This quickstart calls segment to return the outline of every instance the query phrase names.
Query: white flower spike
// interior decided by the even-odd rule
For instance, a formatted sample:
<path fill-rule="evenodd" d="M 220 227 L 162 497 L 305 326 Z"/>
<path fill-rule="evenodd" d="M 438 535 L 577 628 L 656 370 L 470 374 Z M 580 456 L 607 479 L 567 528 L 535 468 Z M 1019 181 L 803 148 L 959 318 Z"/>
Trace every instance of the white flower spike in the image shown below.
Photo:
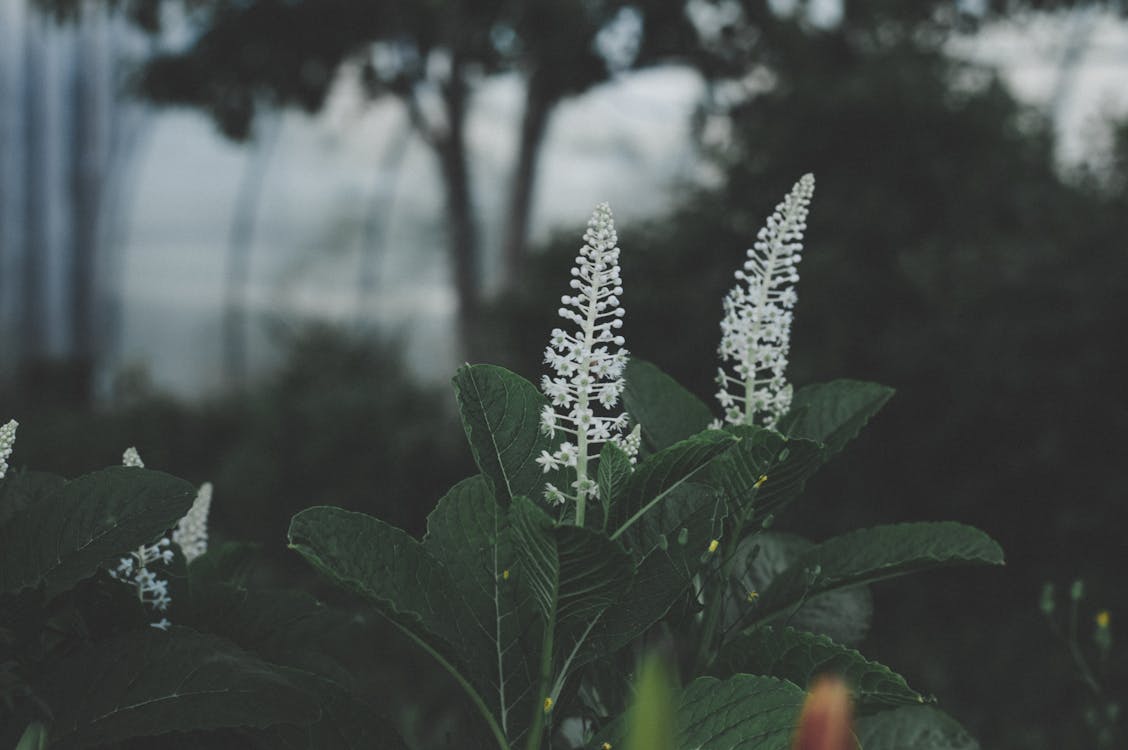
<path fill-rule="evenodd" d="M 571 498 L 577 502 L 576 525 L 583 526 L 587 498 L 598 498 L 598 486 L 589 473 L 589 461 L 598 457 L 600 444 L 612 440 L 633 458 L 638 448 L 638 433 L 626 434 L 628 415 L 616 408 L 625 385 L 622 375 L 628 359 L 623 337 L 616 332 L 622 327 L 624 312 L 619 298 L 622 293 L 616 232 L 609 204 L 601 203 L 594 210 L 572 272 L 571 293 L 563 296 L 559 316 L 576 327 L 573 333 L 558 327 L 552 331 L 544 357 L 554 374 L 542 377 L 541 389 L 553 405 L 544 407 L 541 417 L 542 432 L 551 437 L 564 436 L 555 453 L 544 451 L 537 460 L 545 472 L 563 468 L 575 469 L 576 479 L 568 492 L 546 483 L 545 497 L 552 502 L 560 504 Z"/>
<path fill-rule="evenodd" d="M 797 265 L 800 259 L 808 209 L 815 188 L 814 175 L 806 174 L 795 185 L 761 229 L 742 269 L 736 272 L 737 283 L 724 299 L 724 314 L 719 352 L 723 367 L 718 368 L 718 402 L 725 411 L 724 420 L 731 424 L 756 424 L 771 428 L 790 408 L 792 390 L 785 378 L 794 305 L 797 299 L 794 286 L 798 279 Z"/>
<path fill-rule="evenodd" d="M 126 467 L 140 468 L 144 468 L 144 463 L 135 447 L 130 447 L 123 452 L 122 465 Z"/>
<path fill-rule="evenodd" d="M 192 506 L 186 515 L 179 522 L 172 534 L 172 539 L 181 549 L 188 563 L 207 552 L 208 536 L 207 523 L 213 492 L 212 483 L 204 483 L 199 489 Z"/>
<path fill-rule="evenodd" d="M 13 419 L 0 427 L 0 479 L 4 478 L 9 467 L 7 460 L 12 454 L 16 437 L 16 433 L 18 426 L 18 422 Z"/>

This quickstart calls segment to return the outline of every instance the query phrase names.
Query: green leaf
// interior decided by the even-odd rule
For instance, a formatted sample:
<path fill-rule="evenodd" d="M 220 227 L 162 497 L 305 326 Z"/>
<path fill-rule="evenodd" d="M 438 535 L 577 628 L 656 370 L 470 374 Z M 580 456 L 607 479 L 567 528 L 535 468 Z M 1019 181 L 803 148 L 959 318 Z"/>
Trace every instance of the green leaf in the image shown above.
<path fill-rule="evenodd" d="M 465 365 L 458 370 L 453 381 L 462 421 L 475 461 L 482 473 L 493 481 L 499 500 L 506 504 L 517 495 L 541 498 L 546 481 L 554 481 L 554 473 L 545 474 L 535 460 L 542 451 L 553 452 L 557 446 L 540 431 L 540 412 L 549 402 L 532 383 L 503 368 L 490 365 Z"/>
<path fill-rule="evenodd" d="M 740 442 L 710 466 L 704 481 L 725 493 L 732 514 L 746 513 L 745 523 L 754 523 L 780 510 L 801 493 L 807 480 L 815 473 L 823 461 L 823 448 L 816 442 L 799 438 L 787 438 L 774 431 L 754 426 L 743 425 L 730 428 Z"/>
<path fill-rule="evenodd" d="M 742 539 L 732 560 L 732 573 L 722 611 L 722 622 L 727 633 L 742 620 L 748 622 L 756 615 L 759 602 L 748 602 L 748 592 L 762 592 L 803 554 L 815 546 L 813 542 L 795 535 L 768 531 L 761 531 Z M 864 638 L 869 629 L 873 612 L 872 596 L 867 586 L 856 586 L 851 588 L 831 591 L 807 600 L 796 611 L 789 611 L 788 622 L 797 629 L 823 635 L 840 644 L 856 647 Z"/>
<path fill-rule="evenodd" d="M 633 566 L 629 555 L 619 546 L 597 532 L 574 526 L 555 526 L 551 518 L 526 498 L 517 498 L 511 507 L 518 561 L 544 623 L 555 623 L 555 643 L 559 646 L 558 653 L 567 654 L 580 647 L 590 629 L 608 608 L 622 599 L 632 580 Z"/>
<path fill-rule="evenodd" d="M 442 501 L 430 519 L 428 537 L 422 544 L 404 532 L 369 516 L 328 507 L 311 508 L 294 516 L 290 531 L 291 546 L 321 571 L 340 584 L 371 599 L 381 612 L 441 664 L 466 692 L 501 745 L 509 745 L 507 732 L 514 733 L 507 714 L 518 702 L 530 700 L 516 674 L 525 655 L 517 639 L 524 628 L 512 614 L 515 608 L 508 588 L 500 588 L 509 553 L 505 511 L 498 503 L 486 478 L 477 478 L 460 483 Z M 513 677 L 515 694 L 504 693 L 501 684 Z M 498 571 L 498 581 L 485 582 L 491 571 Z M 498 655 L 504 649 L 515 653 L 505 653 L 499 666 Z"/>
<path fill-rule="evenodd" d="M 67 481 L 61 477 L 41 472 L 23 471 L 0 480 L 0 526 L 5 524 L 25 508 L 42 504 Z"/>
<path fill-rule="evenodd" d="M 776 578 L 763 593 L 760 602 L 760 618 L 776 615 L 806 599 L 828 591 L 869 583 L 923 570 L 968 563 L 1001 565 L 1004 561 L 1002 548 L 985 533 L 972 527 L 953 522 L 921 522 L 889 525 L 860 530 L 830 539 L 800 555 L 793 564 Z"/>
<path fill-rule="evenodd" d="M 722 431 L 708 430 L 655 453 L 639 463 L 631 477 L 622 498 L 612 509 L 611 538 L 617 539 L 646 514 L 665 499 L 671 492 L 732 446 L 736 441 L 732 435 Z M 635 550 L 642 555 L 648 550 Z"/>
<path fill-rule="evenodd" d="M 688 592 L 690 582 L 665 551 L 655 550 L 643 560 L 636 570 L 631 586 L 627 593 L 604 612 L 572 664 L 573 669 L 610 656 L 632 643 L 666 615 L 674 604 Z"/>
<path fill-rule="evenodd" d="M 100 565 L 142 544 L 150 543 L 177 522 L 190 509 L 197 490 L 185 481 L 160 472 L 134 468 L 115 467 L 89 474 L 63 484 L 47 498 L 41 498 L 0 528 L 0 593 L 15 592 L 27 587 L 45 585 L 48 598 L 55 595 L 94 573 Z"/>
<path fill-rule="evenodd" d="M 289 532 L 290 547 L 300 554 L 317 569 L 340 585 L 364 596 L 376 603 L 383 614 L 439 651 L 448 653 L 461 644 L 460 624 L 449 608 L 454 587 L 447 570 L 424 549 L 421 543 L 403 531 L 368 515 L 327 506 L 306 509 L 293 517 Z"/>
<path fill-rule="evenodd" d="M 806 438 L 825 444 L 828 450 L 828 456 L 841 451 L 845 444 L 854 438 L 871 418 L 877 413 L 894 394 L 894 389 L 880 384 L 853 380 L 840 379 L 829 383 L 809 385 L 799 389 L 794 395 L 789 413 L 782 418 L 777 426 L 778 430 L 792 437 Z"/>
<path fill-rule="evenodd" d="M 170 732 L 238 727 L 267 727 L 281 723 L 310 724 L 320 716 L 316 702 L 281 670 L 220 639 L 177 627 L 166 633 L 150 629 L 126 634 L 105 642 L 88 645 L 59 659 L 35 685 L 36 694 L 46 701 L 55 716 L 50 728 L 53 750 L 73 750 Z"/>
<path fill-rule="evenodd" d="M 695 680 L 676 698 L 676 714 L 677 736 L 673 747 L 699 750 L 790 750 L 791 740 L 806 693 L 792 683 L 770 677 L 747 675 L 736 675 L 724 681 L 706 676 Z M 623 745 L 627 722 L 619 719 L 595 741 L 595 748 L 605 741 L 614 747 Z"/>
<path fill-rule="evenodd" d="M 603 508 L 603 518 L 608 519 L 611 515 L 611 509 L 621 497 L 628 485 L 633 469 L 630 459 L 624 451 L 613 441 L 607 441 L 603 446 L 600 455 L 597 473 L 597 481 L 599 489 L 599 498 Z"/>
<path fill-rule="evenodd" d="M 662 450 L 705 429 L 713 418 L 708 406 L 657 367 L 649 362 L 632 357 L 629 361 L 624 374 L 626 386 L 623 396 L 625 409 L 642 427 L 642 437 L 647 447 L 652 451 Z"/>
<path fill-rule="evenodd" d="M 863 750 L 979 750 L 980 746 L 953 718 L 932 706 L 901 707 L 859 719 L 855 724 L 855 732 Z"/>
<path fill-rule="evenodd" d="M 836 643 L 824 636 L 788 628 L 763 627 L 754 629 L 734 639 L 724 646 L 710 670 L 713 675 L 722 679 L 740 672 L 768 675 L 788 680 L 805 687 L 817 676 L 828 673 L 840 675 L 851 686 L 861 711 L 872 711 L 882 708 L 925 703 L 925 698 L 909 687 L 903 678 L 883 665 L 866 659 L 858 652 Z"/>
<path fill-rule="evenodd" d="M 533 690 L 537 682 L 537 665 L 534 649 L 522 640 L 528 631 L 528 613 L 532 610 L 521 603 L 520 571 L 516 570 L 509 511 L 498 503 L 487 478 L 478 476 L 459 483 L 442 499 L 428 518 L 428 530 L 423 542 L 424 549 L 443 562 L 465 607 L 467 641 L 466 658 L 474 661 L 477 686 L 512 745 L 517 743 L 538 699 Z"/>
<path fill-rule="evenodd" d="M 713 539 L 722 539 L 727 510 L 723 497 L 712 488 L 688 480 L 670 491 L 661 503 L 657 504 L 626 532 L 622 538 L 637 557 L 650 554 L 657 549 L 663 550 L 684 580 L 696 574 L 701 564 L 701 556 Z"/>

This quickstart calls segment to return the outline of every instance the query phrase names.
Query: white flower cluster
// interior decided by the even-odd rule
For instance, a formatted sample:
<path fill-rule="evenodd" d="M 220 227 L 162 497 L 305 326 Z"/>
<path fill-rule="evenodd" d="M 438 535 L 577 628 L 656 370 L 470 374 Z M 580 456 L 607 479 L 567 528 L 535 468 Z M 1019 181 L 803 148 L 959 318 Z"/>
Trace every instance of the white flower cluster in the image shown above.
<path fill-rule="evenodd" d="M 0 427 L 0 479 L 5 477 L 8 467 L 7 459 L 11 456 L 14 446 L 18 426 L 18 422 L 13 419 Z"/>
<path fill-rule="evenodd" d="M 795 185 L 761 229 L 742 269 L 735 273 L 738 283 L 724 298 L 724 317 L 721 324 L 722 338 L 718 352 L 722 361 L 731 363 L 731 372 L 719 366 L 716 381 L 720 387 L 716 396 L 725 413 L 724 418 L 729 424 L 757 424 L 771 428 L 790 408 L 792 389 L 785 379 L 793 315 L 792 310 L 797 298 L 794 286 L 798 279 L 797 265 L 801 258 L 802 240 L 815 183 L 812 174 L 805 174 Z"/>
<path fill-rule="evenodd" d="M 179 521 L 177 526 L 172 533 L 172 539 L 181 549 L 187 562 L 191 563 L 195 559 L 207 551 L 208 532 L 207 525 L 208 516 L 212 499 L 213 489 L 211 482 L 205 482 L 199 489 L 193 504 L 186 515 Z"/>
<path fill-rule="evenodd" d="M 174 558 L 169 539 L 163 536 L 153 544 L 141 546 L 119 561 L 118 567 L 110 572 L 111 577 L 134 587 L 142 604 L 163 615 L 159 621 L 151 623 L 152 627 L 167 630 L 171 624 L 167 617 L 163 616 L 172 602 L 168 590 L 168 581 L 160 578 L 148 567 L 159 562 L 167 566 Z M 144 468 L 144 463 L 135 447 L 130 447 L 123 454 L 123 466 L 135 468 Z"/>
<path fill-rule="evenodd" d="M 564 467 L 575 468 L 577 476 L 571 487 L 573 495 L 547 482 L 545 495 L 551 502 L 562 503 L 567 499 L 578 500 L 577 524 L 582 525 L 584 500 L 598 497 L 598 484 L 588 476 L 588 462 L 598 456 L 600 444 L 614 440 L 632 459 L 637 453 L 640 438 L 637 430 L 627 434 L 628 416 L 621 410 L 615 410 L 626 383 L 622 376 L 628 357 L 623 337 L 616 332 L 622 327 L 624 313 L 619 297 L 622 293 L 616 232 L 610 207 L 604 203 L 597 205 L 584 235 L 585 246 L 579 250 L 570 285 L 575 294 L 563 296 L 559 316 L 577 327 L 573 334 L 558 327 L 552 331 L 544 359 L 555 375 L 542 377 L 541 389 L 551 401 L 551 406 L 545 406 L 541 416 L 542 431 L 551 438 L 563 433 L 564 440 L 553 454 L 543 450 L 537 461 L 546 473 Z"/>
<path fill-rule="evenodd" d="M 134 587 L 142 604 L 164 615 L 171 603 L 171 598 L 168 591 L 168 581 L 160 578 L 148 567 L 157 563 L 170 564 L 173 559 L 173 553 L 170 548 L 170 540 L 166 537 L 161 537 L 154 545 L 143 545 L 126 557 L 121 558 L 117 568 L 108 572 L 112 577 Z M 151 623 L 152 627 L 167 630 L 171 624 L 167 617 L 162 616 L 161 620 Z"/>

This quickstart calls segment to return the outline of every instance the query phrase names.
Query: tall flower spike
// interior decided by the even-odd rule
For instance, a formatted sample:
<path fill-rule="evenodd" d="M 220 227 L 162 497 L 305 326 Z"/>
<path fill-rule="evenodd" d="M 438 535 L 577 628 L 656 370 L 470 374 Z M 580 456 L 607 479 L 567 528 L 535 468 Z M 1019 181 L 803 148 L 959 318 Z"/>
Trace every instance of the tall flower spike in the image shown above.
<path fill-rule="evenodd" d="M 8 467 L 7 459 L 12 455 L 18 426 L 18 422 L 13 419 L 0 427 L 0 479 L 5 477 Z"/>
<path fill-rule="evenodd" d="M 109 572 L 110 576 L 136 589 L 138 599 L 142 604 L 162 614 L 162 618 L 150 626 L 167 631 L 171 624 L 164 615 L 171 603 L 167 580 L 159 578 L 150 567 L 158 563 L 170 564 L 174 557 L 168 538 L 163 536 L 151 545 L 142 545 L 125 557 L 120 559 L 117 567 Z M 129 447 L 123 454 L 123 466 L 135 468 L 144 468 L 144 463 L 135 447 Z"/>
<path fill-rule="evenodd" d="M 207 523 L 213 491 L 211 482 L 202 484 L 193 503 L 186 515 L 179 522 L 172 534 L 172 539 L 181 549 L 187 562 L 191 563 L 195 559 L 206 552 L 208 538 Z"/>
<path fill-rule="evenodd" d="M 564 294 L 558 315 L 576 329 L 555 328 L 544 356 L 553 373 L 542 377 L 541 388 L 552 404 L 545 406 L 541 416 L 542 431 L 550 437 L 563 437 L 555 453 L 544 451 L 537 460 L 546 473 L 559 468 L 573 468 L 577 474 L 569 492 L 546 483 L 545 497 L 559 504 L 571 498 L 577 502 L 576 525 L 583 526 L 587 498 L 598 498 L 598 485 L 589 474 L 589 462 L 598 456 L 600 445 L 609 440 L 616 442 L 633 459 L 639 443 L 637 431 L 626 435 L 628 417 L 617 404 L 626 384 L 622 376 L 628 357 L 623 337 L 616 332 L 622 327 L 624 312 L 619 299 L 622 293 L 616 232 L 609 204 L 603 203 L 596 206 L 583 238 L 585 242 L 576 259 L 570 284 L 573 294 Z"/>
<path fill-rule="evenodd" d="M 761 229 L 742 269 L 736 272 L 737 283 L 724 299 L 724 314 L 719 354 L 722 361 L 716 380 L 719 386 L 716 396 L 724 412 L 725 421 L 731 424 L 757 424 L 771 428 L 790 408 L 792 390 L 785 378 L 794 305 L 797 299 L 794 286 L 798 279 L 797 265 L 800 260 L 807 215 L 815 184 L 813 175 L 807 173 L 795 185 Z"/>

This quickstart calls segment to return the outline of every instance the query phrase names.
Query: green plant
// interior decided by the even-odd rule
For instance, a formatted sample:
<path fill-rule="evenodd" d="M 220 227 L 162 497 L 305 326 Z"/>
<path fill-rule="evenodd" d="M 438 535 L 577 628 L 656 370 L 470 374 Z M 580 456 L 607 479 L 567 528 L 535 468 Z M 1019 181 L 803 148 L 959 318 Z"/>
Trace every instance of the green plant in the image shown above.
<path fill-rule="evenodd" d="M 378 615 L 433 659 L 462 691 L 477 721 L 456 741 L 459 748 L 621 747 L 636 666 L 647 643 L 664 642 L 676 668 L 666 714 L 674 747 L 787 749 L 810 681 L 823 672 L 839 673 L 851 687 L 859 718 L 854 728 L 868 750 L 903 748 L 972 748 L 976 743 L 895 672 L 852 649 L 871 617 L 868 583 L 954 564 L 1002 564 L 1002 550 L 984 532 L 955 523 L 894 524 L 851 532 L 817 544 L 773 529 L 775 514 L 795 500 L 818 468 L 846 445 L 893 394 L 884 385 L 844 380 L 792 390 L 785 378 L 798 259 L 814 180 L 807 175 L 769 218 L 724 304 L 718 398 L 727 423 L 657 367 L 626 355 L 616 233 L 608 206 L 596 207 L 559 314 L 573 329 L 552 331 L 541 388 L 498 366 L 466 364 L 453 378 L 462 423 L 479 473 L 455 485 L 432 511 L 422 540 L 369 515 L 326 506 L 302 510 L 290 522 L 289 545 L 326 577 L 369 603 L 340 611 L 299 592 L 253 588 L 239 574 L 247 550 L 231 544 L 199 552 L 183 535 L 198 490 L 174 478 L 136 466 L 108 469 L 73 480 L 20 471 L 0 483 L 0 672 L 5 703 L 0 743 L 47 742 L 51 748 L 126 747 L 132 739 L 174 733 L 190 746 L 327 748 L 404 746 L 366 698 L 363 661 L 356 656 Z M 145 598 L 134 575 L 132 590 L 108 574 L 131 549 L 136 559 L 167 562 L 167 598 Z M 159 601 L 168 619 L 150 623 Z M 15 428 L 0 447 L 7 458 Z M 181 535 L 159 542 L 175 526 Z"/>
<path fill-rule="evenodd" d="M 638 647 L 650 638 L 672 642 L 684 686 L 676 700 L 677 746 L 787 747 L 808 680 L 822 671 L 840 672 L 851 684 L 863 718 L 857 723 L 870 748 L 896 747 L 907 728 L 957 747 L 973 747 L 974 742 L 897 674 L 818 631 L 839 632 L 868 617 L 866 584 L 908 573 L 960 563 L 1002 564 L 1002 551 L 985 533 L 956 523 L 897 524 L 856 531 L 816 544 L 770 531 L 775 513 L 795 499 L 818 467 L 846 444 L 891 396 L 890 388 L 853 380 L 808 386 L 793 394 L 780 384 L 794 294 L 780 288 L 795 281 L 795 260 L 813 183 L 806 177 L 768 222 L 740 279 L 748 285 L 727 304 L 726 338 L 743 337 L 721 351 L 737 365 L 722 383 L 740 382 L 740 404 L 725 429 L 710 429 L 711 410 L 651 364 L 627 358 L 613 322 L 622 318 L 615 232 L 606 206 L 597 207 L 560 314 L 577 332 L 553 331 L 545 359 L 554 371 L 538 388 L 512 372 L 491 365 L 466 365 L 453 378 L 463 423 L 480 474 L 461 482 L 439 501 L 421 541 L 371 516 L 318 506 L 295 516 L 289 544 L 327 577 L 372 601 L 383 615 L 434 658 L 466 692 L 497 748 L 586 747 L 620 743 Z M 621 394 L 627 415 L 615 409 Z"/>

